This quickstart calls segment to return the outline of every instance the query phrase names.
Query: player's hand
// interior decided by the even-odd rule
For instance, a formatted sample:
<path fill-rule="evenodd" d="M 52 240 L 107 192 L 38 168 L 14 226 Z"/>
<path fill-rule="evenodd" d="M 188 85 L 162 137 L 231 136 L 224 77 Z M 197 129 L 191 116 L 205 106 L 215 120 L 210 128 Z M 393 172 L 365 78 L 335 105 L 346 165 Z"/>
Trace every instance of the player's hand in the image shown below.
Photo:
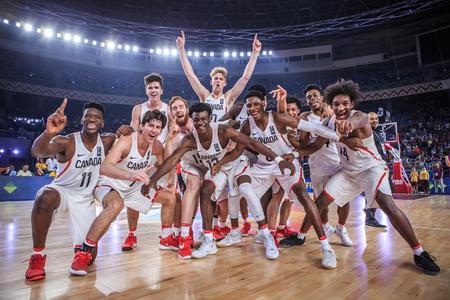
<path fill-rule="evenodd" d="M 161 189 L 171 194 L 175 194 L 176 190 L 176 185 L 174 184 L 170 184 L 165 187 Z"/>
<path fill-rule="evenodd" d="M 278 84 L 276 89 L 271 91 L 269 94 L 271 94 L 273 98 L 275 98 L 277 101 L 286 100 L 287 96 L 287 94 L 286 90 L 279 85 Z"/>
<path fill-rule="evenodd" d="M 255 34 L 254 39 L 252 44 L 252 48 L 253 52 L 259 54 L 261 50 L 262 46 L 261 42 L 258 40 L 257 35 L 258 34 Z"/>
<path fill-rule="evenodd" d="M 343 143 L 350 149 L 355 151 L 359 148 L 363 146 L 362 140 L 358 138 L 348 138 L 342 137 L 339 141 Z"/>
<path fill-rule="evenodd" d="M 64 129 L 67 124 L 67 118 L 64 112 L 65 108 L 67 104 L 67 98 L 65 98 L 62 104 L 58 107 L 54 113 L 47 118 L 46 128 L 46 132 L 52 135 L 55 135 L 59 133 Z"/>
<path fill-rule="evenodd" d="M 157 189 L 156 182 L 154 182 L 150 180 L 148 184 L 144 184 L 141 188 L 141 192 L 144 196 L 148 197 L 149 195 L 150 189 L 158 190 Z"/>
<path fill-rule="evenodd" d="M 184 48 L 185 44 L 185 38 L 184 31 L 181 31 L 181 35 L 176 39 L 176 44 L 178 49 Z"/>
<path fill-rule="evenodd" d="M 214 176 L 220 172 L 222 165 L 220 162 L 220 161 L 214 165 L 211 169 L 211 175 Z"/>
<path fill-rule="evenodd" d="M 226 147 L 227 154 L 228 153 L 232 151 L 236 148 L 237 145 L 238 144 L 230 139 Z"/>
<path fill-rule="evenodd" d="M 295 158 L 294 154 L 290 153 L 282 155 L 282 158 L 287 161 L 290 162 L 292 162 Z"/>
<path fill-rule="evenodd" d="M 322 119 L 331 118 L 333 116 L 334 112 L 330 105 L 326 103 L 324 103 L 323 108 L 322 115 Z"/>
<path fill-rule="evenodd" d="M 133 127 L 132 127 L 129 125 L 121 125 L 117 131 L 116 133 L 116 137 L 118 138 L 122 136 L 127 136 L 131 135 L 134 131 Z"/>
<path fill-rule="evenodd" d="M 297 137 L 297 129 L 288 128 L 286 129 L 287 135 L 287 137 L 292 139 L 296 139 Z"/>
<path fill-rule="evenodd" d="M 279 162 L 279 168 L 282 174 L 284 175 L 284 171 L 285 169 L 289 169 L 291 171 L 290 174 L 291 176 L 294 175 L 295 171 L 295 167 L 292 162 L 285 160 L 283 160 Z"/>
<path fill-rule="evenodd" d="M 353 125 L 349 122 L 348 118 L 347 120 L 335 120 L 335 124 L 336 130 L 341 136 L 348 136 L 353 130 Z"/>
<path fill-rule="evenodd" d="M 149 166 L 151 167 L 144 168 L 144 169 L 129 173 L 126 178 L 127 180 L 132 181 L 137 181 L 142 182 L 146 185 L 149 184 L 149 177 L 147 173 L 150 169 L 150 168 L 154 166 Z"/>
<path fill-rule="evenodd" d="M 240 126 L 241 122 L 239 121 L 233 120 L 229 120 L 228 122 L 228 126 L 234 128 L 232 129 L 236 129 L 236 130 L 240 128 Z"/>
<path fill-rule="evenodd" d="M 172 124 L 169 129 L 169 134 L 168 132 L 167 140 L 173 140 L 178 134 L 179 132 L 180 134 L 180 129 L 178 125 L 174 124 Z"/>

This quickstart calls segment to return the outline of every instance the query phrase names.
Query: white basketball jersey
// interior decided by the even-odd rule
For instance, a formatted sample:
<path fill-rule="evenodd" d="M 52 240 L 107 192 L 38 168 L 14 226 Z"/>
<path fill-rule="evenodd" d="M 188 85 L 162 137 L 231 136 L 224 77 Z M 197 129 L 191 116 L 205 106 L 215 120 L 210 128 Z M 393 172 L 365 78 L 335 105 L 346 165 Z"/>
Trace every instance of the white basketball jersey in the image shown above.
<path fill-rule="evenodd" d="M 248 117 L 250 125 L 250 131 L 251 129 L 250 137 L 255 140 L 265 145 L 269 148 L 275 153 L 279 156 L 293 152 L 293 148 L 288 141 L 287 136 L 280 133 L 277 129 L 275 124 L 273 120 L 272 112 L 267 112 L 269 115 L 269 119 L 266 129 L 262 130 L 257 126 L 254 120 L 251 116 Z M 257 164 L 266 165 L 272 164 L 275 162 L 260 154 L 258 154 Z"/>
<path fill-rule="evenodd" d="M 227 110 L 227 109 L 225 105 L 225 99 L 224 95 L 217 99 L 213 98 L 212 94 L 211 94 L 205 99 L 205 103 L 206 103 L 210 105 L 212 110 L 212 114 L 211 117 L 213 122 L 216 122 L 222 118 L 225 114 Z"/>
<path fill-rule="evenodd" d="M 199 138 L 198 133 L 194 128 L 193 134 L 196 141 L 198 154 L 204 166 L 209 169 L 212 169 L 213 166 L 224 157 L 227 152 L 227 150 L 221 146 L 218 133 L 218 128 L 220 124 L 211 122 L 210 125 L 212 128 L 212 140 L 210 145 L 208 149 L 203 148 L 201 144 Z"/>
<path fill-rule="evenodd" d="M 167 120 L 166 124 L 164 128 L 163 127 L 160 135 L 159 135 L 157 139 L 162 143 L 164 144 L 166 140 L 168 133 L 168 127 L 169 119 L 168 118 L 169 108 L 167 104 L 163 102 L 162 105 L 162 107 L 158 110 L 161 112 L 166 116 Z M 147 106 L 147 102 L 145 102 L 141 104 L 141 110 L 140 123 L 145 113 L 149 110 Z"/>
<path fill-rule="evenodd" d="M 240 121 L 241 123 L 241 127 L 243 123 L 243 122 L 248 119 L 248 117 L 247 106 L 245 102 L 239 114 L 235 119 L 235 121 Z"/>
<path fill-rule="evenodd" d="M 332 175 L 339 169 L 341 164 L 337 148 L 335 141 L 327 140 L 324 146 L 316 152 L 310 155 L 308 161 L 310 168 L 310 172 L 314 174 L 323 176 L 328 175 Z M 321 124 L 321 118 L 311 112 L 308 117 L 308 121 L 314 123 Z M 313 142 L 317 139 L 317 135 L 310 133 L 310 138 L 309 143 Z"/>
<path fill-rule="evenodd" d="M 193 148 L 195 149 L 190 149 L 189 151 L 185 153 L 181 159 L 181 162 L 188 163 L 194 166 L 198 167 L 202 167 L 204 165 L 203 164 L 200 158 L 197 148 Z M 183 136 L 189 135 L 181 132 L 177 134 L 180 142 L 185 137 Z"/>
<path fill-rule="evenodd" d="M 103 143 L 99 133 L 97 138 L 97 142 L 92 151 L 89 151 L 85 146 L 81 138 L 80 132 L 74 132 L 75 150 L 73 157 L 67 162 L 63 163 L 57 162 L 56 176 L 52 183 L 53 184 L 66 188 L 84 197 L 89 197 L 93 195 L 93 191 L 99 178 L 100 170 L 100 166 L 105 157 L 105 153 Z"/>
<path fill-rule="evenodd" d="M 152 164 L 152 152 L 153 144 L 149 145 L 144 155 L 142 157 L 138 150 L 138 134 L 139 133 L 135 132 L 131 134 L 132 142 L 130 151 L 128 155 L 115 165 L 117 168 L 128 171 L 133 172 L 144 169 Z M 138 186 L 142 185 L 142 183 L 133 181 L 119 179 L 109 178 L 107 180 L 112 183 L 113 186 L 123 192 L 127 191 Z"/>
<path fill-rule="evenodd" d="M 341 163 L 343 170 L 349 172 L 353 174 L 357 174 L 370 168 L 376 165 L 385 165 L 384 161 L 379 154 L 375 145 L 373 134 L 372 135 L 362 140 L 363 146 L 356 151 L 349 149 L 345 144 L 341 143 L 337 143 L 337 149 L 340 156 Z M 329 123 L 329 128 L 335 129 L 335 116 L 333 116 Z M 353 110 L 350 115 L 352 115 L 357 111 Z"/>

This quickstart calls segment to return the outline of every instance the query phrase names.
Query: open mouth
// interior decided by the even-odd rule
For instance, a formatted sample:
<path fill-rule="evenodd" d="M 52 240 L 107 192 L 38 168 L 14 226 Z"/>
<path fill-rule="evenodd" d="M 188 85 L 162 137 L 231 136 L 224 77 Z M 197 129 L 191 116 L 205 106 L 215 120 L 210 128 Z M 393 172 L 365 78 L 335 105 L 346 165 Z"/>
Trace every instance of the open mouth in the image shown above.
<path fill-rule="evenodd" d="M 97 125 L 94 123 L 91 123 L 87 124 L 86 128 L 92 130 L 93 130 L 97 129 Z"/>

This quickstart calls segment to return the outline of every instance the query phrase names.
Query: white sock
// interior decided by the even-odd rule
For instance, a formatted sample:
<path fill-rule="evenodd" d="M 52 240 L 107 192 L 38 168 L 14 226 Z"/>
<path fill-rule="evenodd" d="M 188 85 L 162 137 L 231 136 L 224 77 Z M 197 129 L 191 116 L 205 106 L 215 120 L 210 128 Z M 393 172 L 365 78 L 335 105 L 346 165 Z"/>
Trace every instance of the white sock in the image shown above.
<path fill-rule="evenodd" d="M 207 233 L 204 233 L 205 240 L 212 241 L 214 240 L 213 233 L 211 232 Z"/>
<path fill-rule="evenodd" d="M 281 224 L 277 227 L 282 230 L 283 229 L 287 226 L 285 225 L 281 225 Z"/>
<path fill-rule="evenodd" d="M 218 218 L 214 217 L 213 218 L 213 227 L 218 226 Z"/>
<path fill-rule="evenodd" d="M 260 234 L 264 236 L 267 236 L 271 234 L 269 229 L 267 228 L 269 227 L 265 227 L 262 229 L 260 229 Z"/>
<path fill-rule="evenodd" d="M 244 223 L 248 223 L 249 221 L 248 222 L 248 217 L 244 218 L 243 219 Z"/>
<path fill-rule="evenodd" d="M 181 228 L 179 227 L 175 227 L 174 225 L 173 231 L 176 237 L 178 236 L 181 230 Z"/>
<path fill-rule="evenodd" d="M 322 247 L 325 248 L 329 248 L 331 247 L 327 238 L 324 239 L 320 240 L 319 240 Z"/>
<path fill-rule="evenodd" d="M 422 246 L 420 244 L 419 247 L 415 249 L 413 248 L 414 255 L 420 256 L 424 251 Z"/>
<path fill-rule="evenodd" d="M 37 248 L 33 248 L 33 255 L 40 254 L 38 255 L 45 256 L 46 254 L 46 248 L 41 249 L 43 250 L 39 249 L 39 251 Z"/>
<path fill-rule="evenodd" d="M 226 224 L 225 225 L 226 221 L 220 221 L 219 219 L 218 224 L 220 228 L 224 228 Z"/>
<path fill-rule="evenodd" d="M 162 227 L 161 233 L 161 237 L 164 238 L 165 238 L 171 235 L 172 233 L 172 228 L 170 227 Z"/>
<path fill-rule="evenodd" d="M 304 233 L 298 232 L 297 234 L 297 238 L 300 239 L 304 239 L 306 237 L 306 233 Z"/>
<path fill-rule="evenodd" d="M 253 190 L 250 183 L 246 182 L 241 184 L 238 188 L 241 194 L 247 201 L 250 211 L 257 222 L 265 219 L 264 213 L 261 204 L 260 200 L 256 195 Z"/>
<path fill-rule="evenodd" d="M 322 226 L 324 230 L 327 229 L 331 226 L 329 222 L 326 222 L 328 223 L 322 224 Z"/>
<path fill-rule="evenodd" d="M 338 230 L 343 231 L 345 229 L 345 225 L 337 224 L 337 226 L 336 226 Z"/>
<path fill-rule="evenodd" d="M 181 231 L 180 233 L 182 237 L 188 237 L 189 235 L 190 225 L 182 225 L 181 227 Z"/>
<path fill-rule="evenodd" d="M 235 228 L 232 228 L 231 232 L 233 235 L 240 234 L 240 232 L 239 227 Z"/>

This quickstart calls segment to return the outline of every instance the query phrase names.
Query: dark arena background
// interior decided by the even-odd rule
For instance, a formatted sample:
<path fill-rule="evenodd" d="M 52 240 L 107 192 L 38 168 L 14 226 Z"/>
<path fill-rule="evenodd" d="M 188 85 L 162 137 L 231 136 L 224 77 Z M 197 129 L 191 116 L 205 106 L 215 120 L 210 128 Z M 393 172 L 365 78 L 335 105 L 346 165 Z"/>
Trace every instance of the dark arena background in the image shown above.
<path fill-rule="evenodd" d="M 383 1 L 375 0 L 280 0 L 104 1 L 62 1 L 0 0 L 0 200 L 0 299 L 316 299 L 450 299 L 450 2 L 441 0 L 422 1 L 416 0 Z M 180 259 L 177 251 L 161 250 L 161 204 L 155 203 L 147 214 L 141 213 L 136 233 L 139 243 L 129 251 L 121 251 L 129 231 L 126 207 L 113 221 L 98 244 L 98 256 L 84 277 L 69 273 L 74 255 L 71 226 L 71 212 L 38 202 L 36 192 L 59 175 L 53 159 L 43 156 L 38 160 L 31 152 L 32 143 L 46 128 L 47 118 L 58 109 L 64 98 L 69 99 L 64 112 L 68 121 L 60 135 L 80 131 L 84 103 L 99 102 L 105 107 L 103 133 L 116 132 L 120 126 L 131 124 L 133 106 L 148 101 L 143 77 L 152 73 L 160 73 L 164 80 L 161 100 L 168 104 L 173 96 L 181 96 L 190 106 L 200 101 L 181 65 L 176 40 L 184 30 L 185 49 L 194 73 L 207 91 L 211 89 L 210 70 L 220 65 L 228 70 L 226 92 L 239 81 L 253 53 L 252 44 L 255 34 L 262 45 L 254 70 L 237 102 L 245 104 L 245 96 L 252 85 L 260 84 L 269 92 L 281 85 L 290 96 L 300 99 L 301 113 L 310 111 L 303 89 L 309 84 L 317 84 L 323 89 L 341 79 L 356 81 L 363 95 L 355 108 L 365 113 L 374 112 L 380 123 L 374 130 L 380 138 L 391 182 L 393 201 L 409 219 L 420 243 L 441 270 L 435 277 L 424 274 L 414 263 L 413 252 L 382 209 L 373 210 L 373 217 L 386 227 L 370 227 L 364 192 L 352 200 L 346 226 L 353 245 L 347 248 L 335 234 L 330 241 L 337 258 L 337 268 L 328 271 L 321 267 L 322 252 L 314 230 L 308 231 L 305 245 L 286 248 L 280 245 L 278 260 L 264 258 L 264 246 L 255 242 L 258 225 L 251 215 L 239 214 L 240 233 L 246 221 L 253 228 L 237 243 L 203 259 Z M 273 239 L 280 241 L 298 232 L 305 215 L 304 207 L 295 200 L 286 223 L 277 222 Z M 207 237 L 203 230 L 200 206 L 193 217 L 193 252 Z M 40 208 L 53 220 L 47 235 L 43 234 L 35 219 Z M 213 232 L 218 244 L 232 226 L 229 218 L 222 218 Z M 300 160 L 309 197 L 314 198 L 307 156 Z M 40 263 L 45 265 L 45 274 L 30 280 L 27 269 Z M 329 206 L 329 223 L 336 227 L 338 222 L 335 203 Z M 41 234 L 46 238 L 45 251 L 33 244 L 33 236 Z M 267 93 L 267 111 L 277 111 L 277 100 Z M 175 212 L 172 230 L 176 242 L 178 232 Z M 103 211 L 102 203 L 95 201 L 97 216 Z M 43 253 L 38 263 L 32 251 Z"/>

